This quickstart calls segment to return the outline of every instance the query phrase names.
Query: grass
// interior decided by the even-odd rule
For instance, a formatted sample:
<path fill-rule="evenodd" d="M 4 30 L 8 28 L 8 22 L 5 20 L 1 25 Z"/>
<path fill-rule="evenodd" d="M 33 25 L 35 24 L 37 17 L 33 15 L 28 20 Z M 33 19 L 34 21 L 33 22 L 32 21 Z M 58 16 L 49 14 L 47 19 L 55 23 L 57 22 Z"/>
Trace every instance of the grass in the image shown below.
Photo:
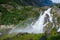
<path fill-rule="evenodd" d="M 39 40 L 41 38 L 42 34 L 20 34 L 22 35 L 17 35 L 12 37 L 8 37 L 8 35 L 5 35 L 0 38 L 2 40 L 8 40 L 6 39 L 15 40 Z"/>
<path fill-rule="evenodd" d="M 48 40 L 60 40 L 60 32 L 59 34 L 53 35 L 49 37 L 48 36 Z"/>
<path fill-rule="evenodd" d="M 5 35 L 1 37 L 0 36 L 0 40 L 39 40 L 42 36 L 44 34 L 28 34 L 24 33 L 26 34 L 19 34 L 18 36 L 18 34 L 12 37 L 10 36 L 12 35 Z M 57 35 L 53 35 L 47 36 L 47 40 L 60 40 L 60 33 L 55 34 Z"/>

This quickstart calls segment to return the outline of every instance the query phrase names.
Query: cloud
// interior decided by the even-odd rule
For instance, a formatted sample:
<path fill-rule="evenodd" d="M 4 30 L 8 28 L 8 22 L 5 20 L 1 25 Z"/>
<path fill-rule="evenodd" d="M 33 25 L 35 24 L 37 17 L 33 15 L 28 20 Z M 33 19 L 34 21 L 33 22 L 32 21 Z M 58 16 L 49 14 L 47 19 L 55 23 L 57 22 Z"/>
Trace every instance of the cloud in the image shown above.
<path fill-rule="evenodd" d="M 60 0 L 52 0 L 52 2 L 56 3 L 60 3 Z"/>

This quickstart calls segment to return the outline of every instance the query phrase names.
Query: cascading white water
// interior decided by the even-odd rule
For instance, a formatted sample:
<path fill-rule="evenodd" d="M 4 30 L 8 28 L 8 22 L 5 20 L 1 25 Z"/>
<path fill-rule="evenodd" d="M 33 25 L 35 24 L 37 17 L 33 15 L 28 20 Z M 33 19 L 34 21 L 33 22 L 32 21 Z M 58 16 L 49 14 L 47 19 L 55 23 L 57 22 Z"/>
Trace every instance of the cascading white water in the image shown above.
<path fill-rule="evenodd" d="M 46 16 L 47 13 L 49 15 L 49 19 L 51 23 L 52 21 L 52 15 L 50 14 L 51 8 L 49 8 L 49 9 L 45 11 L 43 15 L 42 14 L 33 26 L 32 25 L 33 29 L 33 32 L 36 33 L 43 33 L 43 29 L 48 23 L 48 21 L 44 24 L 45 19 L 44 21 L 44 19 Z"/>
<path fill-rule="evenodd" d="M 49 12 L 51 12 L 51 8 L 47 9 L 49 10 L 45 10 L 43 14 L 39 16 L 38 20 L 33 24 L 32 24 L 29 26 L 23 29 L 17 29 L 15 28 L 10 31 L 10 33 L 21 33 L 19 32 L 26 33 L 32 33 L 36 34 L 39 33 L 43 33 L 43 28 L 50 22 L 47 21 L 44 25 L 46 14 L 49 16 L 49 21 L 52 22 L 53 22 L 52 19 L 52 14 Z"/>

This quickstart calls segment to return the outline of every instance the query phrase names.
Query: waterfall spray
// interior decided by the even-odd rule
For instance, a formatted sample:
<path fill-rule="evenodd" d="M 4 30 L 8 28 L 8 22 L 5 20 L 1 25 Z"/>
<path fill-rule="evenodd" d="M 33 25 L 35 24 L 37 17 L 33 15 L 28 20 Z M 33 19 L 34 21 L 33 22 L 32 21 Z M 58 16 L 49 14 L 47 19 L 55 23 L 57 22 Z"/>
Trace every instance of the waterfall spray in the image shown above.
<path fill-rule="evenodd" d="M 18 29 L 20 27 L 12 29 L 10 32 L 11 33 L 32 33 L 36 34 L 40 33 L 44 33 L 44 30 L 43 30 L 45 26 L 49 23 L 47 19 L 47 21 L 44 25 L 46 14 L 49 16 L 49 21 L 52 22 L 53 22 L 52 19 L 53 18 L 51 13 L 49 12 L 51 12 L 51 8 L 50 8 L 46 10 L 45 10 L 43 14 L 40 15 L 37 21 L 33 24 L 33 23 L 25 28 L 21 29 L 22 28 Z"/>

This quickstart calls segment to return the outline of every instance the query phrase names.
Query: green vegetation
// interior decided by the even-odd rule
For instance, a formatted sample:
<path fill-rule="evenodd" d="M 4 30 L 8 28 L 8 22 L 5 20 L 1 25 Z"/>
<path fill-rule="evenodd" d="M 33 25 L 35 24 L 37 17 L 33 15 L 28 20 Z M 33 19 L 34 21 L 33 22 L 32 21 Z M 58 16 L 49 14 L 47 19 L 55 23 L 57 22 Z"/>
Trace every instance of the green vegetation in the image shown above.
<path fill-rule="evenodd" d="M 60 40 L 60 33 L 53 35 L 48 37 L 48 40 Z"/>
<path fill-rule="evenodd" d="M 28 18 L 34 17 L 33 18 L 38 16 L 39 14 L 40 13 L 36 10 L 32 10 L 34 9 L 31 7 L 25 7 L 21 6 L 23 7 L 19 9 L 13 8 L 13 9 L 9 11 L 5 8 L 2 6 L 0 6 L 1 14 L 2 15 L 1 18 L 1 24 L 6 24 L 4 25 L 9 24 L 16 24 L 20 21 L 22 21 Z"/>
<path fill-rule="evenodd" d="M 12 37 L 8 37 L 8 35 L 2 36 L 0 39 L 3 40 L 39 40 L 40 37 L 41 39 L 42 34 L 17 34 L 17 35 Z"/>
<path fill-rule="evenodd" d="M 19 21 L 22 21 L 28 19 L 28 18 L 32 18 L 32 17 L 34 18 L 34 17 L 37 17 L 39 15 L 39 12 L 37 10 L 40 10 L 38 8 L 33 8 L 32 6 L 22 6 L 22 5 L 20 5 L 21 3 L 19 2 L 19 0 L 16 1 L 16 0 L 6 0 L 4 1 L 4 0 L 2 0 L 0 1 L 1 4 L 0 4 L 0 25 L 10 25 L 10 24 L 18 24 Z M 21 0 L 20 0 L 21 1 Z M 35 9 L 35 10 L 34 10 Z"/>
<path fill-rule="evenodd" d="M 12 37 L 11 36 L 13 35 L 5 35 L 0 38 L 0 40 L 38 40 L 44 35 L 40 34 L 18 34 Z M 60 33 L 57 34 L 49 36 L 47 36 L 47 40 L 60 40 Z M 8 37 L 9 36 L 11 37 Z"/>

